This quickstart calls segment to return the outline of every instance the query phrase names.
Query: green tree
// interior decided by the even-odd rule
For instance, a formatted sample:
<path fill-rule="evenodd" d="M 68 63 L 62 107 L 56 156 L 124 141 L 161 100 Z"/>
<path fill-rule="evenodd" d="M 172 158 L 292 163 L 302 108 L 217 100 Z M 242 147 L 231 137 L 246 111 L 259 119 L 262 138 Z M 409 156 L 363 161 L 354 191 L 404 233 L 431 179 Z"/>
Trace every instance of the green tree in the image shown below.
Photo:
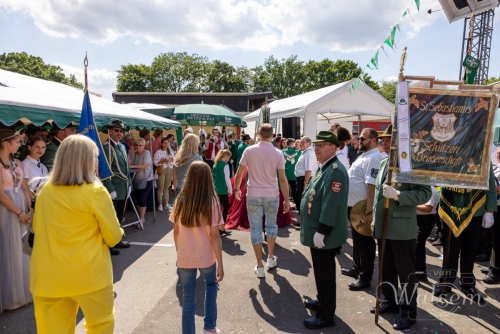
<path fill-rule="evenodd" d="M 29 55 L 25 52 L 18 53 L 4 53 L 0 55 L 0 69 L 6 70 L 38 78 L 61 83 L 82 89 L 84 88 L 83 84 L 77 81 L 75 76 L 73 75 L 66 77 L 61 67 L 56 65 L 46 64 L 41 57 Z"/>
<path fill-rule="evenodd" d="M 209 71 L 205 83 L 206 86 L 205 91 L 210 92 L 246 92 L 247 88 L 246 84 L 243 78 L 240 74 L 243 69 L 240 68 L 239 71 L 229 64 L 218 60 L 216 60 L 208 65 Z"/>
<path fill-rule="evenodd" d="M 143 92 L 154 91 L 151 81 L 151 67 L 143 64 L 136 65 L 132 64 L 126 65 L 121 65 L 121 69 L 117 71 L 117 91 L 122 92 Z"/>
<path fill-rule="evenodd" d="M 175 52 L 169 52 L 161 54 L 154 59 L 151 65 L 151 91 L 162 92 L 200 92 L 206 90 L 206 79 L 209 68 L 209 62 L 207 57 L 202 56 L 195 54 L 189 55 L 185 52 L 173 53 Z"/>
<path fill-rule="evenodd" d="M 490 77 L 485 84 L 487 85 L 490 84 L 497 82 L 499 82 L 500 81 L 500 77 Z"/>
<path fill-rule="evenodd" d="M 350 60 L 336 60 L 335 62 L 329 59 L 325 59 L 321 61 L 314 61 L 312 60 L 305 64 L 304 69 L 306 78 L 304 88 L 307 91 L 315 90 L 347 81 L 358 77 L 362 71 L 358 64 Z M 370 76 L 366 75 L 364 77 L 364 82 L 369 86 L 376 90 L 379 89 L 378 83 L 372 80 Z"/>
<path fill-rule="evenodd" d="M 382 81 L 381 84 L 380 88 L 376 91 L 384 97 L 390 102 L 394 104 L 395 104 L 396 96 L 396 82 L 394 81 Z"/>
<path fill-rule="evenodd" d="M 274 98 L 284 98 L 300 94 L 305 92 L 304 87 L 304 82 L 306 78 L 303 69 L 304 66 L 302 61 L 297 60 L 297 56 L 291 56 L 286 59 L 279 60 L 271 56 L 265 60 L 263 66 L 256 67 L 252 69 L 253 73 L 253 87 L 255 91 L 272 91 Z"/>

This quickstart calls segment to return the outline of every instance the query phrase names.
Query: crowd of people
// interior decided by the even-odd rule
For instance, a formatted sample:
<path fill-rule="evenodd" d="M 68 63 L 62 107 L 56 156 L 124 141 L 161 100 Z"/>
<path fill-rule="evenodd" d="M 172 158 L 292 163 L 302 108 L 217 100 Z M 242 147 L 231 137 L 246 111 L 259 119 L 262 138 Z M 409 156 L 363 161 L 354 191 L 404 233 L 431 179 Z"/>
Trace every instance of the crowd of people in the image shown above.
<path fill-rule="evenodd" d="M 130 195 L 135 199 L 139 221 L 135 226 L 144 230 L 148 208 L 157 205 L 159 211 L 169 211 L 174 230 L 178 271 L 184 291 L 182 322 L 183 333 L 195 333 L 194 323 L 197 269 L 203 274 L 205 283 L 205 333 L 218 333 L 216 303 L 218 284 L 224 277 L 221 238 L 236 228 L 249 231 L 256 262 L 253 271 L 258 278 L 265 278 L 265 271 L 278 267 L 278 256 L 274 253 L 279 227 L 293 225 L 300 233 L 301 244 L 310 248 L 318 299 L 305 299 L 304 307 L 316 311 L 315 316 L 305 319 L 304 326 L 313 329 L 335 326 L 337 257 L 348 238 L 348 224 L 354 212 L 362 217 L 350 227 L 353 246 L 353 266 L 341 269 L 341 273 L 356 280 L 347 285 L 350 290 L 369 289 L 372 285 L 377 246 L 380 250 L 385 200 L 390 199 L 384 259 L 381 313 L 396 312 L 400 314 L 393 328 L 403 330 L 410 328 L 417 320 L 417 288 L 419 281 L 427 281 L 425 245 L 436 224 L 442 231 L 439 235 L 442 240 L 450 239 L 448 270 L 443 272 L 432 292 L 438 296 L 445 294 L 447 285 L 455 280 L 460 259 L 460 290 L 473 301 L 481 304 L 485 299 L 476 291 L 473 266 L 484 233 L 493 226 L 490 235 L 491 266 L 486 272 L 485 283 L 494 284 L 500 281 L 499 260 L 494 257 L 499 251 L 500 224 L 495 224 L 500 188 L 494 181 L 500 177 L 500 165 L 491 169 L 489 190 L 476 190 L 473 196 L 483 198 L 473 209 L 471 221 L 458 238 L 448 232 L 449 227 L 438 218 L 438 208 L 469 200 L 469 193 L 452 189 L 405 183 L 387 184 L 391 136 L 391 126 L 382 134 L 366 127 L 356 136 L 339 124 L 318 133 L 315 141 L 305 135 L 298 140 L 275 135 L 270 124 L 260 125 L 257 143 L 247 134 L 222 133 L 218 126 L 208 134 L 202 131 L 196 136 L 190 127 L 183 134 L 182 144 L 177 146 L 174 136 L 157 129 L 149 139 L 149 130 L 141 131 L 136 139 L 119 119 L 113 119 L 103 130 L 108 135 L 102 146 L 113 175 L 102 182 L 96 178 L 97 146 L 87 137 L 76 135 L 74 123 L 61 130 L 56 124 L 50 131 L 29 125 L 24 140 L 19 132 L 6 129 L 0 131 L 0 251 L 0 289 L 0 312 L 15 309 L 34 301 L 38 333 L 73 332 L 75 312 L 80 306 L 86 319 L 85 327 L 99 333 L 112 333 L 114 324 L 111 255 L 120 255 L 119 249 L 131 247 L 123 238 L 122 224 Z M 27 232 L 30 219 L 36 241 L 31 258 L 23 252 L 22 236 Z M 299 218 L 295 223 L 292 218 L 292 202 Z M 399 287 L 408 298 L 399 298 L 396 292 Z M 268 245 L 264 262 L 262 245 L 265 241 Z M 103 273 L 97 277 L 88 274 L 98 271 Z"/>

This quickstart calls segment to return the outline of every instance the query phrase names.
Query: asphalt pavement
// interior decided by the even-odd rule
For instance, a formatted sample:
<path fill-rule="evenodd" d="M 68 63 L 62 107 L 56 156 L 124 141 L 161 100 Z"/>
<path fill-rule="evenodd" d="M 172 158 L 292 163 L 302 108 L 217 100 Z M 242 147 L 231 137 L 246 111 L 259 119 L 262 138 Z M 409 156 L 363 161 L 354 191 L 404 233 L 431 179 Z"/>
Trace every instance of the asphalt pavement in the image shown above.
<path fill-rule="evenodd" d="M 217 301 L 218 307 L 217 327 L 224 333 L 381 333 L 394 332 L 392 325 L 396 319 L 395 313 L 382 315 L 378 326 L 374 324 L 374 316 L 368 312 L 375 304 L 377 269 L 374 275 L 371 288 L 364 291 L 348 291 L 347 284 L 354 280 L 340 274 L 340 267 L 349 267 L 352 262 L 352 240 L 342 248 L 342 253 L 338 257 L 337 278 L 337 298 L 336 327 L 319 330 L 306 330 L 302 320 L 314 314 L 302 306 L 305 297 L 315 298 L 316 292 L 309 249 L 300 244 L 299 232 L 292 227 L 279 230 L 275 254 L 278 258 L 278 268 L 267 271 L 264 279 L 257 278 L 253 272 L 255 260 L 248 231 L 233 231 L 231 236 L 222 237 L 225 277 L 221 283 Z M 113 257 L 115 297 L 115 333 L 125 334 L 162 333 L 181 333 L 182 285 L 176 273 L 176 254 L 173 245 L 173 225 L 168 220 L 168 211 L 158 212 L 155 224 L 151 212 L 147 212 L 144 232 L 133 227 L 126 227 L 126 240 L 132 242 L 131 248 L 121 250 L 121 255 Z M 431 276 L 429 283 L 420 284 L 418 291 L 419 312 L 417 322 L 408 332 L 429 333 L 500 333 L 500 285 L 486 285 L 481 280 L 484 275 L 478 271 L 489 263 L 475 264 L 474 272 L 478 280 L 477 288 L 486 299 L 486 305 L 479 306 L 467 299 L 456 289 L 445 302 L 431 295 L 432 285 L 437 279 Z M 0 334 L 22 334 L 37 333 L 32 304 L 16 310 L 5 312 L 0 318 Z M 204 288 L 202 279 L 198 277 L 197 292 L 196 323 L 197 333 L 202 333 Z M 441 269 L 441 248 L 432 247 L 429 241 L 427 245 L 428 272 Z M 76 333 L 85 333 L 83 315 L 79 313 L 76 320 Z M 128 221 L 133 220 L 133 212 L 129 211 L 126 215 Z M 375 267 L 379 267 L 377 258 Z"/>

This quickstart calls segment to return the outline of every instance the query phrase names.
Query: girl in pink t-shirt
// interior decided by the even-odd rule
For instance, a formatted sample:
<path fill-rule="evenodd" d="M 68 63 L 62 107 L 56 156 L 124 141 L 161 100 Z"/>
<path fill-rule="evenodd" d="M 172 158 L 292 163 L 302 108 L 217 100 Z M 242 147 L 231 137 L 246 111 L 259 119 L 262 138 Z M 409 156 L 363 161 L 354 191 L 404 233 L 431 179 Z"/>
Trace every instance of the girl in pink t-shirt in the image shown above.
<path fill-rule="evenodd" d="M 205 301 L 204 334 L 221 332 L 216 328 L 217 312 L 216 300 L 218 289 L 218 284 L 224 277 L 222 258 L 221 241 L 218 226 L 223 224 L 219 201 L 214 189 L 210 167 L 205 162 L 195 161 L 189 167 L 183 187 L 176 199 L 169 220 L 174 223 L 174 240 L 177 252 L 177 264 L 183 288 L 182 329 L 183 334 L 195 334 L 196 281 L 197 269 L 203 274 L 205 283 Z"/>

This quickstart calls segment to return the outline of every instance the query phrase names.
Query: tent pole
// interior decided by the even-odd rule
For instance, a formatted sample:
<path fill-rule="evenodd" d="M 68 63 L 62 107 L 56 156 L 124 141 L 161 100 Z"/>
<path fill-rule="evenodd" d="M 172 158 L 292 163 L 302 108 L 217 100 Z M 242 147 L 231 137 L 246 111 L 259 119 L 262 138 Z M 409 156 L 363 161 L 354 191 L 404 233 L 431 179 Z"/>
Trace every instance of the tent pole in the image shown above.
<path fill-rule="evenodd" d="M 156 181 L 153 177 L 153 185 L 152 189 L 153 195 L 153 211 L 154 221 L 156 224 L 156 204 L 155 193 L 155 189 L 154 185 L 156 182 Z M 153 168 L 153 149 L 151 137 L 151 131 L 152 129 L 149 130 L 150 134 L 150 145 L 151 163 L 152 164 L 151 168 Z"/>
<path fill-rule="evenodd" d="M 358 114 L 358 137 L 360 136 L 361 132 L 361 115 Z"/>

